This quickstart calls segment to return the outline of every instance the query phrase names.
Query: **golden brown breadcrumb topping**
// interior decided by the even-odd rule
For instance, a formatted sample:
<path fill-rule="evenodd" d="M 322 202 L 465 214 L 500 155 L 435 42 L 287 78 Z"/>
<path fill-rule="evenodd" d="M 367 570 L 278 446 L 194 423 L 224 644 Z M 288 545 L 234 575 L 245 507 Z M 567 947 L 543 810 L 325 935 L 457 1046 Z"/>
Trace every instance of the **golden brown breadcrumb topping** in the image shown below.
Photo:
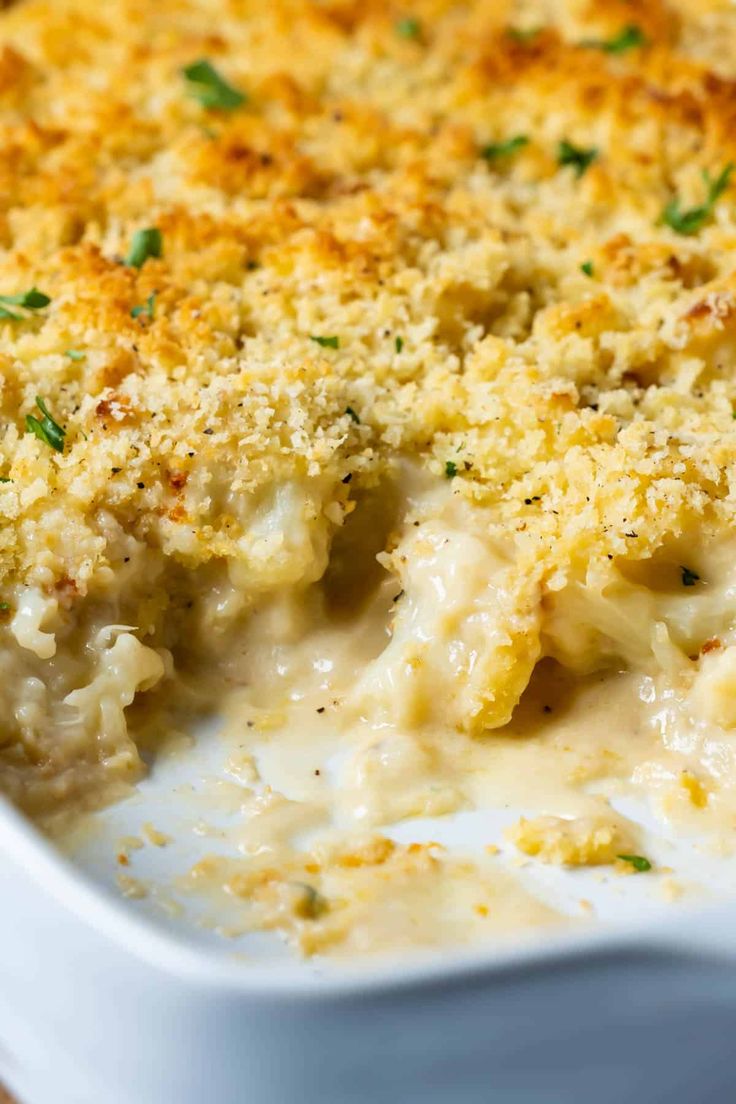
<path fill-rule="evenodd" d="M 160 0 L 19 0 L 0 13 L 0 295 L 17 297 L 35 288 L 51 300 L 44 307 L 7 303 L 1 323 L 0 568 L 5 582 L 63 580 L 72 600 L 92 588 L 109 563 L 108 518 L 188 566 L 220 557 L 249 564 L 251 513 L 236 506 L 286 479 L 314 483 L 314 507 L 336 523 L 356 487 L 378 477 L 402 454 L 415 454 L 459 493 L 493 505 L 500 526 L 516 530 L 528 570 L 552 581 L 609 556 L 642 559 L 692 525 L 731 524 L 734 518 L 736 274 L 734 193 L 727 166 L 736 159 L 736 14 L 728 2 L 481 0 L 324 0 Z M 27 415 L 41 418 L 37 395 L 65 435 L 61 452 L 27 428 Z M 126 264 L 137 231 L 159 230 L 161 255 Z M 199 60 L 209 61 L 215 84 L 188 79 L 184 71 Z"/>

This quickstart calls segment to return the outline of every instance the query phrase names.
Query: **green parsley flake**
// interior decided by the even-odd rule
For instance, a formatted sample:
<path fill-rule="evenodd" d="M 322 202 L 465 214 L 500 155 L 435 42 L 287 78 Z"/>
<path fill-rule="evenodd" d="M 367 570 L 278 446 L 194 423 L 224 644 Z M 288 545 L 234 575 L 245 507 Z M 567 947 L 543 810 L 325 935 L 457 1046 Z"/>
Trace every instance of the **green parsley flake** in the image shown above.
<path fill-rule="evenodd" d="M 700 576 L 695 572 L 685 566 L 681 566 L 681 575 L 682 585 L 688 587 L 692 587 L 700 580 Z"/>
<path fill-rule="evenodd" d="M 300 898 L 296 903 L 295 913 L 303 919 L 315 919 L 322 915 L 329 907 L 326 898 L 312 886 L 306 883 L 294 882 L 293 886 L 298 892 Z"/>
<path fill-rule="evenodd" d="M 0 477 L 0 483 L 11 483 L 12 481 L 13 480 L 8 477 Z"/>
<path fill-rule="evenodd" d="M 581 271 L 587 276 L 592 278 L 594 274 L 594 266 L 592 261 L 588 260 L 580 265 Z"/>
<path fill-rule="evenodd" d="M 451 461 L 447 461 L 445 465 L 445 474 L 446 478 L 450 479 L 454 478 L 457 474 L 457 466 L 455 462 Z"/>
<path fill-rule="evenodd" d="M 25 419 L 26 431 L 32 434 L 58 452 L 63 452 L 66 432 L 54 419 L 48 410 L 43 399 L 37 396 L 35 402 L 43 416 L 40 420 L 32 414 L 27 414 Z"/>
<path fill-rule="evenodd" d="M 525 135 L 517 135 L 506 140 L 486 145 L 481 150 L 481 157 L 489 161 L 502 157 L 510 156 L 530 143 L 529 138 Z"/>
<path fill-rule="evenodd" d="M 712 215 L 715 204 L 728 186 L 734 167 L 734 162 L 729 162 L 715 179 L 711 178 L 707 170 L 703 171 L 702 176 L 707 189 L 707 197 L 703 204 L 684 210 L 680 209 L 680 200 L 676 198 L 672 199 L 666 206 L 662 214 L 660 221 L 667 225 L 677 233 L 687 236 L 697 233 Z"/>
<path fill-rule="evenodd" d="M 20 307 L 26 310 L 32 311 L 40 309 L 50 304 L 51 298 L 40 291 L 36 287 L 32 287 L 29 291 L 13 295 L 0 295 L 0 304 L 7 304 Z M 10 310 L 5 306 L 0 306 L 0 318 L 16 321 L 20 321 L 26 316 Z"/>
<path fill-rule="evenodd" d="M 351 406 L 346 407 L 345 414 L 351 418 L 356 424 L 360 424 L 360 418 Z"/>
<path fill-rule="evenodd" d="M 0 611 L 5 612 L 9 611 L 10 609 L 10 605 L 8 602 L 4 601 L 0 601 Z"/>
<path fill-rule="evenodd" d="M 156 295 L 156 292 L 152 292 L 148 297 L 144 304 L 135 305 L 131 310 L 131 317 L 135 319 L 145 316 L 152 320 L 154 316 Z"/>
<path fill-rule="evenodd" d="M 513 41 L 522 44 L 530 44 L 540 33 L 542 28 L 539 27 L 527 29 L 521 29 L 508 27 L 505 32 L 507 37 Z"/>
<path fill-rule="evenodd" d="M 419 20 L 412 17 L 406 17 L 396 21 L 395 28 L 397 35 L 405 39 L 411 40 L 415 40 L 420 37 L 422 28 Z"/>
<path fill-rule="evenodd" d="M 397 353 L 401 353 L 404 345 L 403 337 L 397 336 L 395 339 L 395 348 Z"/>
<path fill-rule="evenodd" d="M 84 359 L 87 354 L 83 351 L 73 349 L 69 349 L 65 351 L 64 355 L 73 361 L 80 361 Z"/>
<path fill-rule="evenodd" d="M 32 310 L 40 309 L 48 305 L 52 301 L 49 297 L 33 286 L 29 291 L 15 295 L 0 295 L 0 302 L 18 306 Z"/>
<path fill-rule="evenodd" d="M 607 40 L 595 39 L 585 40 L 579 44 L 583 47 L 594 48 L 610 54 L 621 54 L 633 49 L 646 45 L 648 40 L 640 27 L 632 23 L 622 28 L 620 32 L 612 38 Z"/>
<path fill-rule="evenodd" d="M 136 231 L 133 237 L 129 252 L 125 263 L 130 267 L 141 268 L 147 259 L 162 257 L 162 234 L 158 228 L 152 227 Z"/>
<path fill-rule="evenodd" d="M 338 336 L 322 336 L 310 335 L 310 339 L 322 347 L 335 349 L 335 350 L 339 349 L 340 341 Z"/>
<path fill-rule="evenodd" d="M 647 858 L 638 855 L 620 854 L 615 857 L 620 860 L 631 864 L 637 872 L 646 872 L 652 870 L 652 864 Z"/>
<path fill-rule="evenodd" d="M 581 177 L 590 166 L 597 159 L 599 152 L 596 147 L 577 147 L 566 139 L 559 141 L 557 156 L 558 163 L 561 167 L 568 166 L 573 167 L 577 177 Z"/>
<path fill-rule="evenodd" d="M 183 68 L 182 74 L 187 82 L 189 92 L 205 109 L 216 109 L 228 111 L 234 110 L 247 101 L 247 96 L 242 92 L 228 83 L 208 60 L 201 59 Z"/>

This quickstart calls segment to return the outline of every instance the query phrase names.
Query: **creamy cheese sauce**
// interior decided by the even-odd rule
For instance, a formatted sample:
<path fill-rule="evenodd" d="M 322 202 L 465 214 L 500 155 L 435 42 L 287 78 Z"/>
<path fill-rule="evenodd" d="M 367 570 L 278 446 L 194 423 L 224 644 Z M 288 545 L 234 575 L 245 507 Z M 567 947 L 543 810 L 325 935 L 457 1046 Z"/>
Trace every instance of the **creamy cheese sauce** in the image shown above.
<path fill-rule="evenodd" d="M 722 628 L 724 594 L 731 595 L 729 550 L 710 550 L 710 588 L 691 611 L 678 591 L 648 589 L 617 576 L 613 600 L 593 588 L 553 598 L 551 615 L 514 591 L 507 557 L 484 541 L 481 518 L 462 516 L 445 489 L 415 492 L 412 484 L 407 510 L 391 538 L 393 555 L 378 555 L 385 568 L 366 579 L 340 562 L 341 550 L 306 613 L 304 595 L 283 598 L 255 614 L 241 643 L 249 684 L 232 690 L 222 702 L 228 774 L 236 785 L 241 824 L 230 839 L 240 858 L 206 860 L 194 869 L 185 887 L 236 899 L 240 919 L 228 929 L 275 928 L 306 952 L 341 953 L 492 938 L 504 931 L 569 919 L 530 892 L 490 854 L 459 857 L 419 842 L 388 845 L 385 832 L 418 819 L 474 810 L 516 808 L 525 814 L 501 842 L 505 850 L 568 866 L 602 866 L 616 873 L 638 873 L 622 855 L 646 858 L 647 840 L 640 827 L 614 808 L 624 796 L 647 802 L 654 816 L 691 830 L 722 835 L 734 825 L 734 736 L 715 722 L 714 688 L 729 654 L 726 637 L 715 645 L 711 633 Z M 507 722 L 492 729 L 466 723 L 475 705 L 499 719 L 498 702 L 482 703 L 482 688 L 510 642 L 525 690 Z M 672 639 L 697 649 L 698 618 L 712 644 L 693 660 Z M 530 637 L 537 622 L 547 643 L 536 645 Z M 304 906 L 303 894 L 316 894 L 317 908 Z M 355 859 L 368 849 L 379 861 Z M 536 660 L 542 649 L 560 655 Z M 360 600 L 344 601 L 355 586 Z"/>
<path fill-rule="evenodd" d="M 238 788 L 228 796 L 238 807 L 239 827 L 229 833 L 235 859 L 211 858 L 197 865 L 184 887 L 211 895 L 213 924 L 225 893 L 242 905 L 237 921 L 230 906 L 227 932 L 275 927 L 307 952 L 336 953 L 473 941 L 569 918 L 532 893 L 499 863 L 491 835 L 487 854 L 460 857 L 437 846 L 397 844 L 388 857 L 379 849 L 386 830 L 410 820 L 479 809 L 519 808 L 530 817 L 524 832 L 501 843 L 556 863 L 616 865 L 617 855 L 646 853 L 639 826 L 614 811 L 609 798 L 642 791 L 673 817 L 691 810 L 717 824 L 712 809 L 694 808 L 682 781 L 685 760 L 662 743 L 646 679 L 622 672 L 570 678 L 554 662 L 542 663 L 510 724 L 480 737 L 437 727 L 410 734 L 391 724 L 343 723 L 341 701 L 317 674 L 310 691 L 301 683 L 297 701 L 272 710 L 255 703 L 247 690 L 235 692 L 226 706 L 226 769 Z M 324 912 L 303 914 L 297 887 L 308 885 L 324 903 Z M 560 823 L 574 826 L 578 838 L 571 850 L 555 843 Z M 610 846 L 597 850 L 593 842 L 600 828 L 610 831 Z M 316 672 L 332 663 L 324 651 L 313 657 Z M 530 841 L 529 826 L 536 826 L 550 847 Z M 354 859 L 376 846 L 381 861 Z"/>
<path fill-rule="evenodd" d="M 733 694 L 736 672 L 730 622 L 734 573 L 728 544 L 703 550 L 697 562 L 707 566 L 708 585 L 684 594 L 674 549 L 669 561 L 625 573 L 613 564 L 605 577 L 566 580 L 553 586 L 517 570 L 515 546 L 495 535 L 492 518 L 407 464 L 394 485 L 378 487 L 359 501 L 313 581 L 246 595 L 241 580 L 210 579 L 197 601 L 179 602 L 193 614 L 169 649 L 144 647 L 124 624 L 105 632 L 91 682 L 65 693 L 64 706 L 86 732 L 100 716 L 112 749 L 107 774 L 118 779 L 115 753 L 153 760 L 182 735 L 171 719 L 218 713 L 223 751 L 221 781 L 209 791 L 210 808 L 229 806 L 228 853 L 204 858 L 178 885 L 210 900 L 210 924 L 222 931 L 275 930 L 304 952 L 339 955 L 463 943 L 573 919 L 516 877 L 507 860 L 598 867 L 617 874 L 646 873 L 647 834 L 617 808 L 623 797 L 646 802 L 657 818 L 723 836 L 736 823 Z M 412 834 L 412 822 L 477 810 L 518 810 L 505 835 L 472 854 Z M 73 778 L 86 768 L 74 738 L 55 751 L 69 798 L 58 821 L 59 782 L 46 803 L 58 826 L 84 806 Z M 145 895 L 134 875 L 135 849 L 126 848 L 120 885 L 127 897 Z"/>

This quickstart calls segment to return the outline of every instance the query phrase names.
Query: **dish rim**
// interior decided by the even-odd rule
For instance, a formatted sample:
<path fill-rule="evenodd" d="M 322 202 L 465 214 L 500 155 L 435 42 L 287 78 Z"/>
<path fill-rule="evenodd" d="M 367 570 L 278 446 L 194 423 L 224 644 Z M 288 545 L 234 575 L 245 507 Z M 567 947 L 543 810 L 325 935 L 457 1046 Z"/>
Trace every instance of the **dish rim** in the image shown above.
<path fill-rule="evenodd" d="M 410 988 L 484 982 L 488 984 L 510 973 L 524 973 L 619 955 L 698 955 L 736 961 L 736 899 L 694 904 L 665 905 L 641 919 L 568 927 L 539 936 L 472 949 L 455 948 L 450 956 L 413 954 L 400 964 L 396 956 L 365 965 L 316 966 L 299 961 L 232 961 L 190 943 L 185 936 L 163 930 L 149 917 L 137 915 L 57 849 L 34 825 L 0 795 L 0 833 L 7 857 L 34 883 L 39 895 L 49 895 L 84 927 L 92 927 L 119 950 L 180 981 L 202 988 L 214 988 L 244 997 L 331 1000 L 396 992 Z"/>

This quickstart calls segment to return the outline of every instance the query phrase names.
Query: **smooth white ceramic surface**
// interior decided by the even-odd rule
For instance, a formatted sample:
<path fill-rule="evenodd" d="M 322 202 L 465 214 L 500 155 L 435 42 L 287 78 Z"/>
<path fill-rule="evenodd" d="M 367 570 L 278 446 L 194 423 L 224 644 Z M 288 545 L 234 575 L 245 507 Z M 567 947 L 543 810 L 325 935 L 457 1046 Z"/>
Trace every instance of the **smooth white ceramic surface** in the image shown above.
<path fill-rule="evenodd" d="M 590 1104 L 727 1102 L 736 1092 L 736 899 L 734 863 L 716 859 L 695 840 L 674 841 L 650 824 L 647 846 L 653 857 L 674 867 L 683 881 L 710 883 L 710 893 L 735 902 L 665 907 L 658 876 L 600 879 L 599 871 L 563 873 L 533 863 L 521 873 L 531 887 L 564 910 L 574 913 L 582 896 L 592 900 L 605 924 L 524 943 L 422 960 L 331 969 L 298 962 L 261 935 L 231 943 L 198 926 L 203 906 L 183 898 L 184 916 L 173 918 L 167 908 L 175 897 L 174 878 L 205 851 L 229 849 L 229 819 L 211 783 L 221 775 L 224 752 L 215 735 L 204 733 L 189 754 L 158 763 L 135 797 L 103 812 L 74 847 L 73 860 L 64 859 L 13 811 L 0 805 L 0 1075 L 26 1104 L 338 1104 L 405 1104 Z M 465 852 L 497 838 L 520 809 L 397 825 L 397 838 L 441 838 Z M 154 891 L 143 901 L 124 901 L 115 886 L 119 837 L 139 833 L 146 820 L 174 836 L 170 846 L 131 852 L 131 871 Z M 225 836 L 201 835 L 202 824 L 221 828 Z"/>
<path fill-rule="evenodd" d="M 727 1101 L 734 1095 L 733 1033 L 736 1028 L 736 910 L 731 905 L 670 915 L 658 924 L 621 924 L 616 934 L 597 931 L 496 955 L 325 977 L 287 963 L 242 965 L 165 933 L 133 915 L 67 867 L 12 814 L 3 811 L 1 828 L 6 844 L 0 864 L 0 935 L 3 957 L 0 1028 L 2 1074 L 28 1104 L 193 1104 L 208 1100 L 229 1104 L 380 1102 L 468 1102 L 612 1104 L 622 1101 Z"/>
<path fill-rule="evenodd" d="M 177 891 L 177 880 L 202 856 L 213 853 L 237 855 L 238 830 L 243 820 L 232 781 L 228 786 L 226 766 L 233 745 L 219 738 L 215 727 L 199 729 L 195 744 L 184 752 L 152 762 L 150 772 L 130 799 L 104 809 L 77 838 L 71 852 L 75 864 L 118 898 L 116 880 L 122 869 L 115 860 L 125 837 L 145 838 L 143 828 L 148 822 L 171 837 L 165 849 L 149 845 L 129 852 L 130 865 L 122 872 L 141 880 L 151 891 L 145 899 L 126 903 L 136 914 L 149 916 L 156 924 L 210 947 L 218 954 L 282 957 L 284 952 L 276 937 L 249 936 L 236 942 L 224 941 L 200 925 L 208 916 L 207 903 Z M 706 839 L 678 835 L 629 798 L 612 797 L 614 806 L 641 825 L 642 851 L 668 873 L 622 878 L 600 867 L 567 870 L 535 861 L 519 867 L 519 854 L 503 840 L 504 830 L 522 815 L 536 816 L 539 808 L 505 807 L 427 819 L 408 819 L 393 826 L 388 833 L 401 842 L 436 840 L 461 854 L 481 853 L 490 842 L 502 847 L 497 862 L 535 894 L 560 911 L 580 920 L 587 917 L 580 900 L 590 902 L 599 921 L 616 923 L 662 913 L 667 883 L 674 877 L 685 895 L 697 900 L 736 897 L 736 860 L 724 860 Z M 171 918 L 171 905 L 183 911 L 183 918 Z M 264 742 L 264 753 L 272 755 L 272 744 Z M 285 797 L 297 796 L 284 788 Z"/>

